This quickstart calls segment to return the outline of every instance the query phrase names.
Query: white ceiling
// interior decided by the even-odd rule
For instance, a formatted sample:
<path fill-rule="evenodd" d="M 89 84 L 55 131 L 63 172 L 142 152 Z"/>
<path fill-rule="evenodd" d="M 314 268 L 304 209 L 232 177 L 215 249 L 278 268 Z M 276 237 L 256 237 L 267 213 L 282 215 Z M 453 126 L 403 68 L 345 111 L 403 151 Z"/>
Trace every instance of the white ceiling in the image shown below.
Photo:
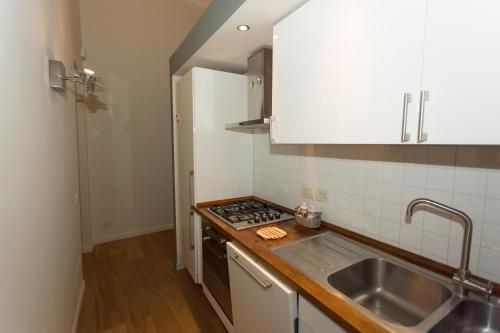
<path fill-rule="evenodd" d="M 203 67 L 239 73 L 245 73 L 247 66 L 247 57 L 264 46 L 272 46 L 273 35 L 272 30 L 274 25 L 307 0 L 247 0 L 189 60 L 177 71 L 176 75 L 181 75 L 191 68 L 195 66 Z M 243 24 L 250 25 L 250 30 L 246 32 L 241 32 L 237 30 L 237 26 Z"/>

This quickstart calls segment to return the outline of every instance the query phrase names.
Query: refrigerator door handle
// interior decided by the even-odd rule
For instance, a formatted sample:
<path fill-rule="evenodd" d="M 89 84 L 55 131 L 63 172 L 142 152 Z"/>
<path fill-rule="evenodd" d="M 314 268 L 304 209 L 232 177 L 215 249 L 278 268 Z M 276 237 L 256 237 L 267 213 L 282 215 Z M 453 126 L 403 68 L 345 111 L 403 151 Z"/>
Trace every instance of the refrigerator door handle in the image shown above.
<path fill-rule="evenodd" d="M 190 170 L 189 173 L 188 185 L 189 189 L 188 188 L 189 194 L 189 199 L 190 207 L 193 208 L 194 206 L 194 202 L 192 192 L 193 181 L 194 175 L 194 171 L 192 170 Z"/>
<path fill-rule="evenodd" d="M 193 184 L 192 180 L 194 177 L 194 171 L 190 169 L 188 178 L 189 196 L 190 213 L 189 222 L 189 232 L 190 248 L 192 251 L 195 247 L 194 242 L 193 232 L 194 226 L 194 213 L 193 209 L 194 205 L 192 193 L 192 184 Z"/>

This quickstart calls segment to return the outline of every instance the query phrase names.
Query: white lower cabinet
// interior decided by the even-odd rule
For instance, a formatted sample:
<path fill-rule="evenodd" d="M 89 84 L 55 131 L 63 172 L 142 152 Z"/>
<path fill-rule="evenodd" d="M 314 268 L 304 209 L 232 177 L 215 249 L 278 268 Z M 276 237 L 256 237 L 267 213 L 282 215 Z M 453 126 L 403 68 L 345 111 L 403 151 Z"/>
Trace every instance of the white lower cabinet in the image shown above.
<path fill-rule="evenodd" d="M 255 261 L 255 260 L 232 243 L 227 242 L 227 249 L 231 295 L 234 331 L 236 333 L 294 333 L 296 329 L 297 309 L 297 293 L 288 287 Z"/>
<path fill-rule="evenodd" d="M 322 312 L 318 309 L 302 296 L 299 296 L 298 333 L 322 333 L 326 332 L 333 333 L 342 333 L 347 331 L 342 328 L 335 322 Z"/>

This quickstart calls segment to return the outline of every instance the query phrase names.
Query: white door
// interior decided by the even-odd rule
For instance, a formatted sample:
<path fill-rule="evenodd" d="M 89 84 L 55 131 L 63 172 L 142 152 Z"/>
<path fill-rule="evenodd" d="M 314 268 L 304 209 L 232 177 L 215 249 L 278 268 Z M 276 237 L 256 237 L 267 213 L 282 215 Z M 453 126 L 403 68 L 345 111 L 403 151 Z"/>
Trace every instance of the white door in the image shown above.
<path fill-rule="evenodd" d="M 340 142 L 354 144 L 392 144 L 401 143 L 403 113 L 405 93 L 412 94 L 412 102 L 408 104 L 408 123 L 415 123 L 417 116 L 418 93 L 420 89 L 423 45 L 425 28 L 425 14 L 426 0 L 350 0 L 346 2 L 345 17 L 345 44 L 343 49 L 340 133 Z M 409 139 L 414 141 L 416 129 L 412 128 Z"/>
<path fill-rule="evenodd" d="M 340 83 L 342 62 L 341 58 L 344 32 L 344 14 L 345 0 L 311 0 L 274 26 L 273 55 L 273 113 L 274 119 L 271 123 L 271 142 L 278 143 L 332 143 L 338 141 L 339 129 Z"/>
<path fill-rule="evenodd" d="M 428 135 L 425 143 L 436 144 L 500 144 L 500 133 L 498 125 L 500 121 L 500 2 L 496 0 L 428 0 L 426 35 L 425 40 L 422 89 L 429 92 L 423 115 L 423 132 Z"/>
<path fill-rule="evenodd" d="M 295 332 L 295 320 L 297 316 L 297 294 L 267 271 L 253 259 L 238 248 L 234 244 L 227 242 L 229 272 L 234 329 L 235 333 L 291 333 Z"/>
<path fill-rule="evenodd" d="M 191 208 L 195 201 L 194 194 L 194 160 L 193 137 L 193 98 L 192 77 L 191 72 L 189 72 L 176 82 L 176 108 L 177 118 L 176 127 L 177 173 L 177 185 L 178 183 L 177 197 L 179 210 L 177 214 L 180 222 L 182 250 L 182 260 L 192 277 L 195 283 L 199 283 L 198 272 L 198 258 L 196 246 L 198 234 L 197 233 L 198 228 L 195 223 L 194 214 Z"/>

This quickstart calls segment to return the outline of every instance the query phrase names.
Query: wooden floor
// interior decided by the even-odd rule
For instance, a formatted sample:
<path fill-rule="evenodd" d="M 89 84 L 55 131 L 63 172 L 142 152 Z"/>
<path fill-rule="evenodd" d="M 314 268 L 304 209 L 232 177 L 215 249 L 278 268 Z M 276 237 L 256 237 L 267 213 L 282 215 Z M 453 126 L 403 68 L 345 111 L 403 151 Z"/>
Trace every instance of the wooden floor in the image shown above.
<path fill-rule="evenodd" d="M 83 258 L 84 278 L 86 282 L 86 288 L 82 306 L 78 331 L 80 333 L 130 333 L 143 332 L 152 333 L 175 332 L 225 332 L 224 328 L 202 292 L 201 287 L 195 285 L 186 270 L 176 271 L 175 266 L 175 239 L 173 230 L 97 245 L 92 253 L 84 254 Z"/>

